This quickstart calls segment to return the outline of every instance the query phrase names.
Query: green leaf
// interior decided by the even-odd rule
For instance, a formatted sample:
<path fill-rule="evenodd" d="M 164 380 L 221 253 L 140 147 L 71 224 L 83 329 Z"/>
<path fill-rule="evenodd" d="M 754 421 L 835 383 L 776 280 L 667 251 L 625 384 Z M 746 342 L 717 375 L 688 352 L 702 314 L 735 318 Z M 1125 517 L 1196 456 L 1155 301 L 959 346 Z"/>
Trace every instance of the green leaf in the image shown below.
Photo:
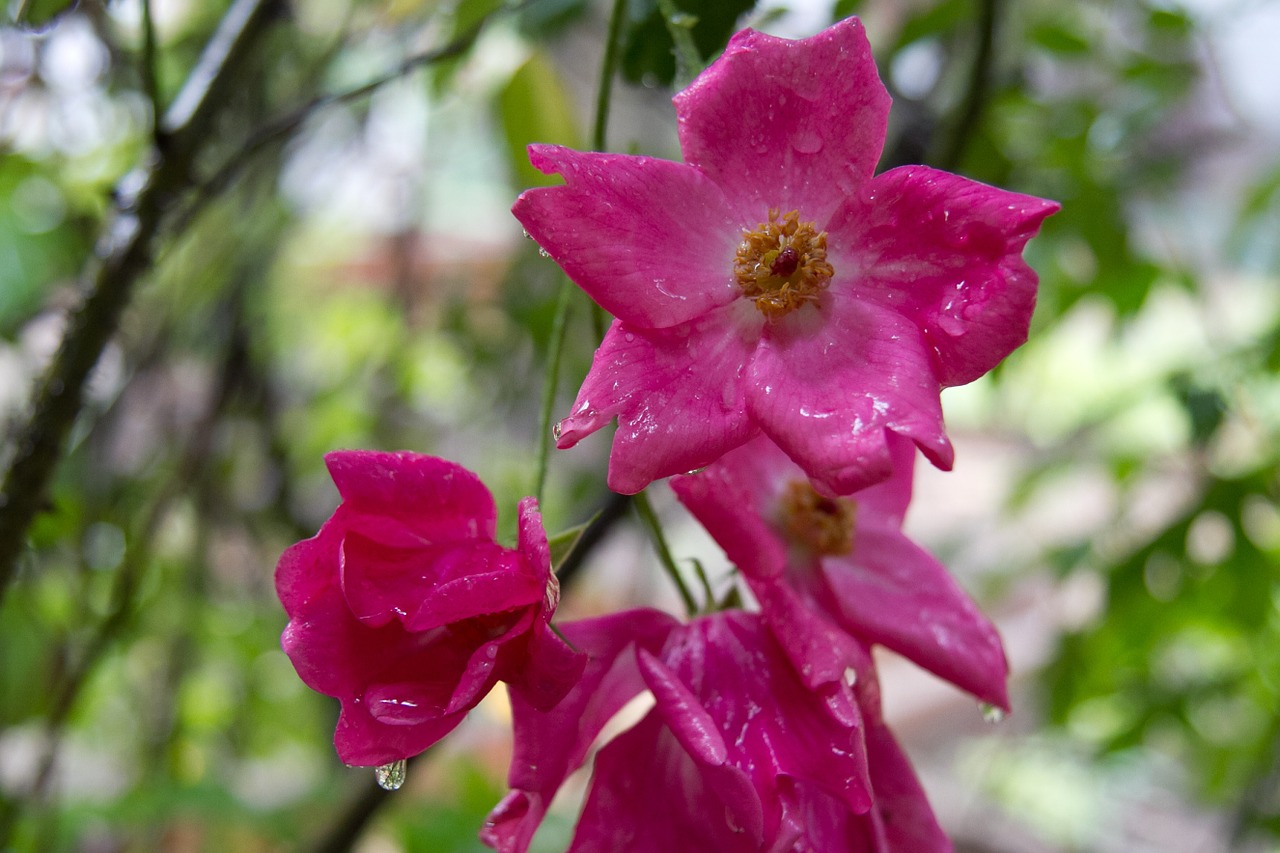
<path fill-rule="evenodd" d="M 622 38 L 622 75 L 634 83 L 670 85 L 676 76 L 675 45 L 667 24 L 656 0 L 639 0 L 630 5 L 630 16 Z M 698 56 L 707 61 L 721 52 L 736 27 L 739 17 L 754 8 L 754 0 L 673 0 L 677 23 L 694 21 L 689 28 Z"/>
<path fill-rule="evenodd" d="M 551 557 L 552 572 L 556 572 L 568 558 L 589 526 L 595 521 L 600 513 L 596 513 L 591 519 L 578 525 L 566 529 L 549 537 L 548 541 Z"/>
<path fill-rule="evenodd" d="M 498 106 L 512 168 L 518 186 L 523 187 L 546 185 L 559 182 L 559 178 L 541 173 L 529 163 L 526 149 L 529 144 L 536 142 L 558 144 L 581 149 L 581 137 L 576 125 L 571 101 L 553 65 L 539 52 L 533 54 L 513 75 L 498 97 Z"/>
<path fill-rule="evenodd" d="M 42 29 L 52 25 L 57 17 L 75 8 L 78 4 L 78 0 L 21 0 L 12 18 L 13 22 L 20 26 L 31 29 Z"/>

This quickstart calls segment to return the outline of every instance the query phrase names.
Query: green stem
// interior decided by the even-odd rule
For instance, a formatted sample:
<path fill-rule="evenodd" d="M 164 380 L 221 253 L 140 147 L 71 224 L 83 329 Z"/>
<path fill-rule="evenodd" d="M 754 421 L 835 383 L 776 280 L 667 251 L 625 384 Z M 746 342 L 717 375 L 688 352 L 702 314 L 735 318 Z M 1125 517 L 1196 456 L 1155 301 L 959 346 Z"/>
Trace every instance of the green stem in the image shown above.
<path fill-rule="evenodd" d="M 932 159 L 932 164 L 942 169 L 954 171 L 959 167 L 968 146 L 979 125 L 989 92 L 995 52 L 995 35 L 1000 15 L 999 0 L 977 0 L 978 10 L 978 40 L 964 100 L 957 119 L 947 140 L 945 149 L 936 157 Z"/>
<path fill-rule="evenodd" d="M 687 614 L 692 617 L 698 612 L 698 606 L 682 577 L 664 537 L 659 520 L 654 512 L 645 492 L 642 491 L 633 496 L 633 502 L 639 516 L 648 530 L 662 567 L 674 584 L 686 608 Z"/>
<path fill-rule="evenodd" d="M 675 85 L 681 89 L 686 88 L 703 69 L 703 62 L 692 36 L 692 24 L 695 19 L 677 8 L 672 0 L 656 0 L 666 28 L 673 41 L 676 64 Z"/>
<path fill-rule="evenodd" d="M 551 444 L 548 440 L 556 397 L 561 364 L 574 286 L 568 278 L 563 278 L 557 293 L 557 302 L 550 335 L 547 370 L 539 420 L 536 477 L 534 494 L 540 506 L 542 505 L 545 485 L 548 471 Z"/>
<path fill-rule="evenodd" d="M 618 60 L 618 43 L 620 39 L 622 23 L 625 18 L 627 0 L 614 0 L 607 31 L 605 49 L 600 76 L 592 141 L 592 148 L 596 151 L 606 151 L 607 127 L 613 82 L 616 75 Z"/>

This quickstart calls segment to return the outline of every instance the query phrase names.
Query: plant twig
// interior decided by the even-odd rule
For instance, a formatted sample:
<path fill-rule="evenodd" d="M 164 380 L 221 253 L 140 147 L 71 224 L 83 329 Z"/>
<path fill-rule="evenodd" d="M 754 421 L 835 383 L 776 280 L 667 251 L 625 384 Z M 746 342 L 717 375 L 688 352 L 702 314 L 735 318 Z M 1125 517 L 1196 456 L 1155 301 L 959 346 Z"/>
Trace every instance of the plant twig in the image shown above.
<path fill-rule="evenodd" d="M 1000 13 L 999 0 L 977 0 L 979 8 L 978 39 L 967 88 L 956 122 L 947 140 L 945 149 L 933 159 L 933 165 L 952 172 L 958 168 L 971 139 L 979 124 L 989 93 L 994 55 L 995 34 Z"/>
<path fill-rule="evenodd" d="M 571 307 L 574 285 L 564 276 L 558 289 L 556 305 L 549 340 L 548 362 L 537 432 L 537 459 L 534 496 L 542 504 L 548 470 L 551 444 L 551 424 L 559 381 L 560 369 L 568 325 L 568 318 Z"/>
<path fill-rule="evenodd" d="M 51 366 L 35 392 L 29 419 L 18 434 L 15 451 L 0 490 L 0 603 L 14 577 L 30 525 L 45 502 L 50 481 L 70 429 L 82 407 L 85 383 L 116 329 L 136 283 L 151 266 L 154 240 L 168 211 L 191 184 L 190 176 L 197 154 L 212 140 L 211 126 L 232 92 L 239 67 L 270 21 L 279 0 L 237 0 L 227 12 L 162 123 L 168 142 L 144 176 L 137 193 L 122 192 L 113 220 L 107 223 L 99 248 L 99 261 L 81 306 L 72 315 Z"/>
<path fill-rule="evenodd" d="M 639 516 L 649 533 L 661 565 L 675 586 L 685 606 L 688 615 L 692 616 L 698 612 L 699 608 L 696 601 L 684 581 L 662 532 L 661 525 L 650 503 L 646 492 L 642 491 L 633 496 L 633 503 Z"/>

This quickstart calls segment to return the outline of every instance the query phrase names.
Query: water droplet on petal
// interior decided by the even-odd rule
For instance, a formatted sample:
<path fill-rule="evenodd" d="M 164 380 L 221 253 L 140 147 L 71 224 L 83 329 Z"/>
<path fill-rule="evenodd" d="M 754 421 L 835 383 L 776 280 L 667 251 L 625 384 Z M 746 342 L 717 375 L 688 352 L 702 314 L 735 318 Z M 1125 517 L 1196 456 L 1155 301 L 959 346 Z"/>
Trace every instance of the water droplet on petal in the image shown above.
<path fill-rule="evenodd" d="M 823 146 L 823 141 L 820 135 L 815 131 L 809 128 L 802 128 L 792 137 L 792 147 L 798 152 L 804 154 L 815 154 L 821 150 Z"/>
<path fill-rule="evenodd" d="M 545 258 L 549 258 L 550 256 L 549 252 L 543 248 L 539 246 L 538 252 L 541 257 Z"/>
<path fill-rule="evenodd" d="M 406 760 L 403 759 L 379 766 L 375 769 L 375 778 L 378 785 L 384 790 L 391 791 L 399 789 L 403 784 L 406 778 L 407 766 Z"/>
<path fill-rule="evenodd" d="M 1006 714 L 1001 708 L 989 703 L 980 703 L 979 707 L 984 721 L 990 724 L 997 724 L 1002 722 L 1005 718 Z"/>
<path fill-rule="evenodd" d="M 557 442 L 560 440 L 562 433 L 562 426 L 561 422 L 556 422 L 552 428 L 552 436 L 554 441 Z"/>

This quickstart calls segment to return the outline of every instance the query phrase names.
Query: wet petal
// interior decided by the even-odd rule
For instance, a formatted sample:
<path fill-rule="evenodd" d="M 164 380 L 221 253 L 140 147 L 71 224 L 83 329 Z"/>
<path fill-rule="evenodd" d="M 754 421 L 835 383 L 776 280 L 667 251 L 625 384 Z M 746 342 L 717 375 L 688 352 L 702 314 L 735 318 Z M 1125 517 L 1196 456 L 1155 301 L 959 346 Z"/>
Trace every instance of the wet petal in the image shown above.
<path fill-rule="evenodd" d="M 732 265 L 741 229 L 718 188 L 696 169 L 678 163 L 646 157 L 578 152 L 557 146 L 535 145 L 530 148 L 530 159 L 539 170 L 564 175 L 565 185 L 527 190 L 517 201 L 512 211 L 528 232 L 577 284 L 609 312 L 632 325 L 647 328 L 665 328 L 691 320 L 738 297 Z"/>
<path fill-rule="evenodd" d="M 909 166 L 879 175 L 850 200 L 829 225 L 832 263 L 852 277 L 852 291 L 864 298 L 874 298 L 912 318 L 923 331 L 943 386 L 966 384 L 987 372 L 1025 340 L 1034 305 L 1037 277 L 1021 258 L 1021 250 L 1047 217 L 1060 207 L 1055 202 L 1003 190 L 924 166 Z"/>
<path fill-rule="evenodd" d="M 743 367 L 755 342 L 733 320 L 733 307 L 719 310 L 694 323 L 670 329 L 640 331 L 616 320 L 599 348 L 570 416 L 562 422 L 558 447 L 567 449 L 617 415 L 619 423 L 610 455 L 609 488 L 622 493 L 637 493 L 653 480 L 705 466 L 731 448 L 745 442 L 755 429 L 747 419 L 743 397 Z"/>
<path fill-rule="evenodd" d="M 911 438 L 937 467 L 949 470 L 954 453 L 944 431 L 938 386 L 918 329 L 899 313 L 873 303 L 827 298 L 812 312 L 800 311 L 768 327 L 747 374 L 747 404 L 753 420 L 816 482 L 834 494 L 847 494 L 890 477 L 893 460 L 887 443 L 886 430 Z"/>
<path fill-rule="evenodd" d="M 800 211 L 802 220 L 824 222 L 842 200 L 871 177 L 884 143 L 890 99 L 880 80 L 861 23 L 851 17 L 810 38 L 792 41 L 745 29 L 733 37 L 721 58 L 675 98 L 684 161 L 700 169 L 723 189 L 741 218 L 740 227 L 754 227 L 772 209 Z"/>

